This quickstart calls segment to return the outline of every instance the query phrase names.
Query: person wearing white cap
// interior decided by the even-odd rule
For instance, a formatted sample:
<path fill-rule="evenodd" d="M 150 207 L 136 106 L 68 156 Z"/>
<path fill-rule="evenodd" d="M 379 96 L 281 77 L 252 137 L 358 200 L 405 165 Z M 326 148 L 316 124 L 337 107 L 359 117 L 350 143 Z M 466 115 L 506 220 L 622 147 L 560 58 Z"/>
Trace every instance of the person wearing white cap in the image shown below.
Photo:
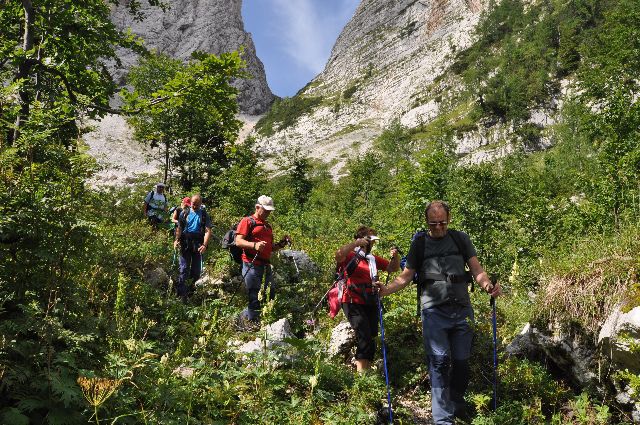
<path fill-rule="evenodd" d="M 370 368 L 376 348 L 375 339 L 378 333 L 379 314 L 377 304 L 377 295 L 373 284 L 378 281 L 378 270 L 385 270 L 388 274 L 400 269 L 400 260 L 397 248 L 392 248 L 390 253 L 391 257 L 390 261 L 371 253 L 375 241 L 379 240 L 374 229 L 366 226 L 362 226 L 357 229 L 354 241 L 341 247 L 336 251 L 335 258 L 341 273 L 346 273 L 346 286 L 342 296 L 342 307 L 345 314 L 356 334 L 357 344 L 355 359 L 357 371 L 362 372 Z"/>
<path fill-rule="evenodd" d="M 275 209 L 272 197 L 263 195 L 258 198 L 253 215 L 243 218 L 237 226 L 235 244 L 243 250 L 242 256 L 244 281 L 248 294 L 248 306 L 241 314 L 240 318 L 256 323 L 260 321 L 260 303 L 258 296 L 263 280 L 265 289 L 270 287 L 269 299 L 273 299 L 275 295 L 275 289 L 271 281 L 270 257 L 273 252 L 283 248 L 292 241 L 287 234 L 277 243 L 273 244 L 273 234 L 271 225 L 266 221 L 270 214 Z"/>
<path fill-rule="evenodd" d="M 164 215 L 167 211 L 168 202 L 164 194 L 165 184 L 163 183 L 157 183 L 154 190 L 153 190 L 148 193 L 145 198 L 144 201 L 143 211 L 149 222 L 155 229 L 158 224 L 164 222 Z"/>

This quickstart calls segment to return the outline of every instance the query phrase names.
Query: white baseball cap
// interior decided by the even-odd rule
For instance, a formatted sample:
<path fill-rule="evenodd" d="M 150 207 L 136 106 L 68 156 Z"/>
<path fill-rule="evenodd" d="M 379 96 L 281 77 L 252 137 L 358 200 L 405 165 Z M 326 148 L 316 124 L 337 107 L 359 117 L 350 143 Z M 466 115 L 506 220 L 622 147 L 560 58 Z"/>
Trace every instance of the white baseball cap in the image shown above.
<path fill-rule="evenodd" d="M 256 206 L 260 206 L 266 210 L 270 211 L 275 210 L 273 200 L 270 196 L 262 195 L 258 198 Z"/>

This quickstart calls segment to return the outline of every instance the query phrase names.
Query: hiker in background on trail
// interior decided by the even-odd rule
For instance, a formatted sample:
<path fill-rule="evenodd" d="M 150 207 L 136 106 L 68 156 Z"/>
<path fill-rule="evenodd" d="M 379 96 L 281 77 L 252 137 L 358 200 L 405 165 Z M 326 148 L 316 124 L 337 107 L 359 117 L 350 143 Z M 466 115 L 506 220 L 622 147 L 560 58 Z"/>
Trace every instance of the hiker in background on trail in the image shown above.
<path fill-rule="evenodd" d="M 244 283 L 248 293 L 248 306 L 240 315 L 239 319 L 257 324 L 260 320 L 260 301 L 258 296 L 264 279 L 264 295 L 269 287 L 269 300 L 274 299 L 276 289 L 273 284 L 270 260 L 272 253 L 283 248 L 292 241 L 287 234 L 277 243 L 273 243 L 273 232 L 271 226 L 266 220 L 275 208 L 272 197 L 263 195 L 258 198 L 253 215 L 243 218 L 238 225 L 236 230 L 235 243 L 237 247 L 243 250 L 242 257 L 242 273 L 245 277 Z"/>
<path fill-rule="evenodd" d="M 431 386 L 432 414 L 435 424 L 454 424 L 456 417 L 464 419 L 468 417 L 464 397 L 469 381 L 469 360 L 471 352 L 473 314 L 468 289 L 473 277 L 480 287 L 493 297 L 501 296 L 501 289 L 498 283 L 493 284 L 479 262 L 475 248 L 467 234 L 463 232 L 447 229 L 451 219 L 449 205 L 442 201 L 432 201 L 426 206 L 425 215 L 429 230 L 414 239 L 407 255 L 407 261 L 405 270 L 387 286 L 380 288 L 380 296 L 386 296 L 404 288 L 418 274 L 418 287 L 423 328 L 423 342 L 428 362 Z"/>
<path fill-rule="evenodd" d="M 155 189 L 149 192 L 144 199 L 143 211 L 146 218 L 147 217 L 149 224 L 155 229 L 158 227 L 156 226 L 164 221 L 164 216 L 167 211 L 168 202 L 164 193 L 165 185 L 164 183 L 158 183 L 155 187 Z"/>
<path fill-rule="evenodd" d="M 391 273 L 400 269 L 400 259 L 396 248 L 390 250 L 391 261 L 375 255 L 371 254 L 375 241 L 379 240 L 374 229 L 362 225 L 356 231 L 355 240 L 341 247 L 336 251 L 335 259 L 339 269 L 346 273 L 347 277 L 346 286 L 342 295 L 342 306 L 344 313 L 355 332 L 357 340 L 357 347 L 355 356 L 357 372 L 363 372 L 370 369 L 376 349 L 375 339 L 378 333 L 379 313 L 377 302 L 377 289 L 373 283 L 378 281 L 378 269 Z"/>
<path fill-rule="evenodd" d="M 202 200 L 200 194 L 194 194 L 190 200 L 190 206 L 186 205 L 180 214 L 174 242 L 174 249 L 180 248 L 179 273 L 178 282 L 176 288 L 178 296 L 185 300 L 189 292 L 185 282 L 190 278 L 195 282 L 200 277 L 202 270 L 202 256 L 206 250 L 211 236 L 211 221 L 206 211 L 201 208 Z"/>

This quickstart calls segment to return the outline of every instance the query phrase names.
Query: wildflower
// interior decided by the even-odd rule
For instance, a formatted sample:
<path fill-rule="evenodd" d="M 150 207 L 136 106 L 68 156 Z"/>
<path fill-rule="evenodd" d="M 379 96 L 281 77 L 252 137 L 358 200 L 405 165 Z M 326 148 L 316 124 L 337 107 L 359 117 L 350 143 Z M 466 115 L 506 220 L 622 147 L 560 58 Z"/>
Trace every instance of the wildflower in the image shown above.
<path fill-rule="evenodd" d="M 82 390 L 83 394 L 89 403 L 96 408 L 104 403 L 117 389 L 121 385 L 121 380 L 117 380 L 105 378 L 90 378 L 79 376 L 77 382 Z"/>

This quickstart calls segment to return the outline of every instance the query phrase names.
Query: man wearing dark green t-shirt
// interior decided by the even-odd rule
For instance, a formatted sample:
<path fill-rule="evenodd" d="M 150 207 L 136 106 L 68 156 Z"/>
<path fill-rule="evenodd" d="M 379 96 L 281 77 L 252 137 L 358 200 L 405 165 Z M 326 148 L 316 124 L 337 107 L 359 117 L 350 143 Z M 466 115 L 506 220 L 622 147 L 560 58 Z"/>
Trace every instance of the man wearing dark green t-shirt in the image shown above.
<path fill-rule="evenodd" d="M 454 424 L 456 417 L 464 416 L 464 396 L 469 380 L 469 359 L 471 350 L 473 313 L 468 292 L 469 277 L 465 269 L 466 264 L 478 285 L 493 297 L 501 295 L 500 285 L 492 283 L 478 260 L 476 251 L 468 235 L 464 232 L 449 230 L 450 212 L 449 206 L 444 201 L 431 201 L 424 211 L 429 230 L 427 234 L 414 240 L 407 255 L 406 269 L 390 284 L 380 288 L 380 296 L 389 295 L 405 287 L 418 274 L 420 303 L 423 327 L 423 337 L 426 354 L 428 358 L 432 397 L 432 416 L 435 424 Z"/>

